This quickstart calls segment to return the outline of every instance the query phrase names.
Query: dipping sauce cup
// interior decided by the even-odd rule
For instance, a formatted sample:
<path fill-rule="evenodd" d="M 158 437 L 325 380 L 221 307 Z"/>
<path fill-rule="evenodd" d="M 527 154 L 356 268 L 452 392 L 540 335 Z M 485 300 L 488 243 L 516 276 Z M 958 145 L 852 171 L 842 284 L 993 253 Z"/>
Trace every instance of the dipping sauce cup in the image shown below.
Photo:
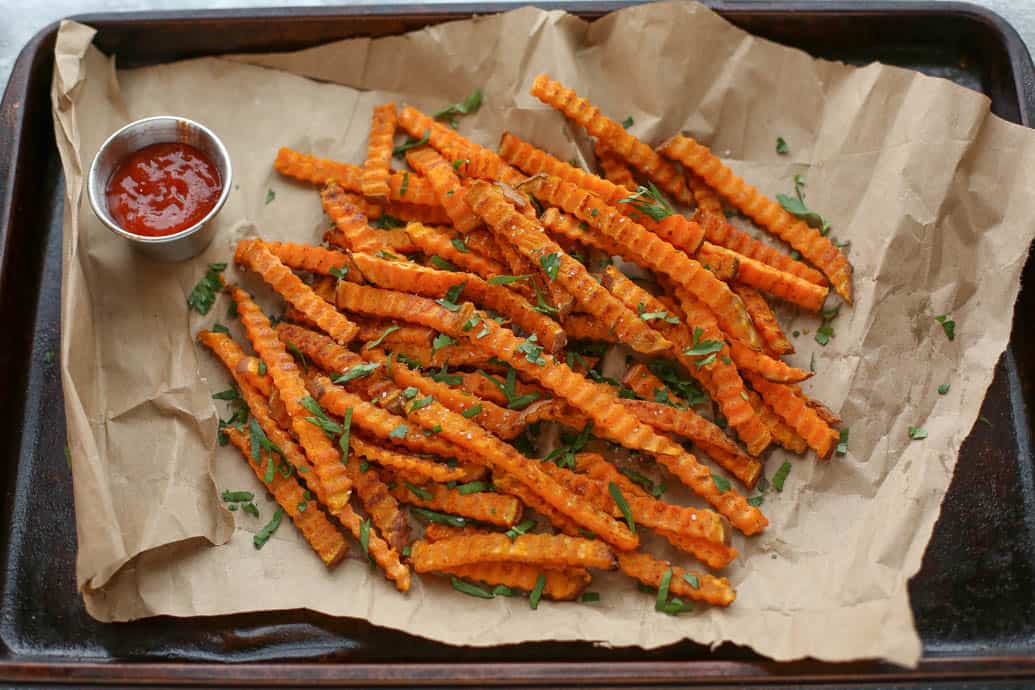
<path fill-rule="evenodd" d="M 114 132 L 100 148 L 92 163 L 87 180 L 89 202 L 93 212 L 109 229 L 129 241 L 133 247 L 152 258 L 164 261 L 181 261 L 199 254 L 211 243 L 215 229 L 213 220 L 226 202 L 232 182 L 232 168 L 228 152 L 219 138 L 203 125 L 185 118 L 172 116 L 156 116 L 135 121 Z M 127 214 L 125 204 L 114 208 L 110 202 L 117 198 L 141 212 Z M 191 204 L 201 203 L 191 214 Z"/>

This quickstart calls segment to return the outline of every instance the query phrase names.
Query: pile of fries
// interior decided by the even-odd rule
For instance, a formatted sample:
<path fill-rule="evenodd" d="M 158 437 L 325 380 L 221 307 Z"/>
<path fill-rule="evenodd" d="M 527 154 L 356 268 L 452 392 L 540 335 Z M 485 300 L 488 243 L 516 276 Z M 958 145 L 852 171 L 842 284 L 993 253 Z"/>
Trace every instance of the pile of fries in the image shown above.
<path fill-rule="evenodd" d="M 818 313 L 831 288 L 851 302 L 851 266 L 831 239 L 742 181 L 703 145 L 680 135 L 653 149 L 570 90 L 542 75 L 530 92 L 593 136 L 600 176 L 553 156 L 506 132 L 497 151 L 472 143 L 443 121 L 477 109 L 481 94 L 434 117 L 389 103 L 373 109 L 367 160 L 355 166 L 281 148 L 274 166 L 284 176 L 319 186 L 323 208 L 333 223 L 320 245 L 241 240 L 234 260 L 273 287 L 288 307 L 275 324 L 241 287 L 226 286 L 254 354 L 247 354 L 225 329 L 200 332 L 199 339 L 225 364 L 236 385 L 240 412 L 220 425 L 221 439 L 236 446 L 279 505 L 276 523 L 286 513 L 328 568 L 347 554 L 346 531 L 402 593 L 411 587 L 411 570 L 448 576 L 460 592 L 483 597 L 527 593 L 533 609 L 541 599 L 595 601 L 591 571 L 617 569 L 656 593 L 658 610 L 675 615 L 700 602 L 727 607 L 737 596 L 726 578 L 655 557 L 640 546 L 648 531 L 712 571 L 727 567 L 737 557 L 729 528 L 754 536 L 767 526 L 761 494 L 748 498 L 733 483 L 755 490 L 764 476 L 760 454 L 773 444 L 827 460 L 839 443 L 839 418 L 796 385 L 812 375 L 780 359 L 794 350 L 762 294 Z M 666 502 L 665 489 L 638 470 L 684 483 L 708 508 Z M 792 247 L 795 259 L 728 222 L 732 210 Z M 602 355 L 618 344 L 627 355 L 622 381 L 602 374 Z M 535 457 L 544 422 L 561 426 L 563 443 L 542 459 Z M 637 269 L 636 280 L 616 268 L 612 256 Z M 423 524 L 421 538 L 411 542 L 411 526 Z M 400 129 L 410 139 L 396 146 Z M 392 168 L 403 157 L 409 169 Z"/>

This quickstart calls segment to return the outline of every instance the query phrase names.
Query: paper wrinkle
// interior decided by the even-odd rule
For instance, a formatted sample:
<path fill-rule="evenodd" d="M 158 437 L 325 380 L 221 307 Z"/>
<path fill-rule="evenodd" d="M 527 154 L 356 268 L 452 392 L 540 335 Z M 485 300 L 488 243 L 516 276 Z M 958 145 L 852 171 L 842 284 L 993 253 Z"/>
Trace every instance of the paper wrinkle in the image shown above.
<path fill-rule="evenodd" d="M 62 366 L 77 511 L 78 579 L 89 614 L 101 620 L 129 620 L 150 615 L 213 615 L 261 609 L 307 609 L 351 617 L 452 644 L 481 646 L 549 639 L 652 648 L 688 638 L 709 646 L 730 640 L 782 661 L 810 656 L 833 662 L 875 657 L 915 666 L 922 650 L 908 602 L 907 580 L 918 570 L 963 440 L 973 423 L 1009 336 L 1010 320 L 1034 227 L 1035 149 L 1030 131 L 995 118 L 986 97 L 945 81 L 878 64 L 855 69 L 745 34 L 699 4 L 670 2 L 626 8 L 590 24 L 560 12 L 530 8 L 431 27 L 402 36 L 342 41 L 292 53 L 204 58 L 111 74 L 111 62 L 89 45 L 92 28 L 65 22 L 58 36 L 53 94 L 55 128 L 67 180 L 62 305 Z M 275 508 L 235 449 L 215 446 L 216 418 L 230 413 L 209 395 L 228 386 L 229 376 L 192 341 L 197 331 L 221 320 L 241 339 L 223 296 L 206 317 L 186 312 L 185 298 L 210 261 L 231 261 L 234 242 L 242 236 L 316 242 L 327 225 L 313 188 L 276 176 L 271 164 L 281 144 L 338 160 L 362 161 L 371 106 L 389 99 L 434 112 L 481 86 L 486 97 L 481 111 L 460 120 L 460 132 L 492 147 L 506 128 L 563 158 L 586 156 L 586 137 L 527 93 L 531 80 L 546 70 L 618 120 L 633 115 L 631 131 L 652 145 L 683 130 L 713 146 L 735 171 L 768 195 L 794 192 L 794 174 L 804 175 L 806 203 L 832 221 L 832 237 L 850 241 L 857 300 L 834 321 L 835 335 L 824 349 L 812 340 L 820 319 L 778 304 L 781 324 L 801 333 L 789 362 L 806 369 L 814 355 L 817 374 L 803 388 L 838 411 L 851 429 L 848 454 L 824 462 L 771 450 L 765 463 L 770 477 L 786 458 L 793 464 L 783 492 L 765 495 L 770 527 L 758 538 L 733 537 L 741 555 L 726 574 L 739 592 L 734 606 L 674 618 L 655 613 L 652 600 L 617 573 L 596 574 L 591 589 L 603 593 L 598 605 L 543 604 L 533 613 L 524 599 L 460 600 L 443 578 L 416 578 L 410 595 L 399 595 L 356 551 L 332 572 L 325 569 L 287 520 L 259 552 L 251 540 Z M 83 166 L 108 134 L 128 119 L 169 112 L 200 120 L 223 137 L 234 162 L 235 182 L 211 247 L 193 262 L 160 266 L 134 254 L 81 204 Z M 221 507 L 220 489 L 257 490 L 260 520 Z M 230 266 L 225 277 L 253 292 L 267 312 L 281 309 L 267 286 Z M 956 340 L 950 343 L 933 317 L 946 312 L 957 321 Z M 905 433 L 909 425 L 927 428 L 930 438 L 914 443 Z M 789 142 L 789 156 L 775 153 L 777 135 Z M 678 486 L 668 494 L 675 502 L 690 499 Z"/>

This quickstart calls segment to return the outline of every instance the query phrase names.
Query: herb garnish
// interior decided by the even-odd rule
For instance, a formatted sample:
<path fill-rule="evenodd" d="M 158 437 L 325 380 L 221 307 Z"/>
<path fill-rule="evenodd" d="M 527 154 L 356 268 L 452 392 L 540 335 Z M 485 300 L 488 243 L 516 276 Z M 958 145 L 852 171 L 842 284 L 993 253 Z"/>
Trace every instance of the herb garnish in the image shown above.
<path fill-rule="evenodd" d="M 482 92 L 480 88 L 476 88 L 463 102 L 451 104 L 434 114 L 434 119 L 440 121 L 445 121 L 451 128 L 456 129 L 458 116 L 467 115 L 476 112 L 482 104 L 483 98 Z"/>
<path fill-rule="evenodd" d="M 619 468 L 619 472 L 641 487 L 655 498 L 659 498 L 664 491 L 665 487 L 663 483 L 655 484 L 651 479 L 640 473 L 630 469 Z"/>
<path fill-rule="evenodd" d="M 560 265 L 560 257 L 558 253 L 551 253 L 540 257 L 540 264 L 547 276 L 553 281 L 556 279 Z"/>
<path fill-rule="evenodd" d="M 492 285 L 506 285 L 531 278 L 533 274 L 524 274 L 520 275 L 499 275 L 489 278 L 487 282 Z"/>
<path fill-rule="evenodd" d="M 470 253 L 470 249 L 466 245 L 463 239 L 459 237 L 455 237 L 450 240 L 452 245 L 458 252 L 463 253 Z"/>
<path fill-rule="evenodd" d="M 400 439 L 405 438 L 409 430 L 407 425 L 403 424 L 398 424 L 389 434 L 390 438 Z"/>
<path fill-rule="evenodd" d="M 542 355 L 544 348 L 537 344 L 537 335 L 532 334 L 515 349 L 525 355 L 526 360 L 530 363 L 540 366 L 544 366 L 546 362 Z"/>
<path fill-rule="evenodd" d="M 786 211 L 805 222 L 810 226 L 819 230 L 821 235 L 826 236 L 831 228 L 830 224 L 818 213 L 805 206 L 803 189 L 806 184 L 800 175 L 794 175 L 796 197 L 782 194 L 777 194 L 777 200 Z"/>
<path fill-rule="evenodd" d="M 359 541 L 364 553 L 369 555 L 369 533 L 371 525 L 371 519 L 367 518 L 360 524 L 360 534 Z"/>
<path fill-rule="evenodd" d="M 543 460 L 547 462 L 552 461 L 560 467 L 575 468 L 575 455 L 583 449 L 588 442 L 593 428 L 593 421 L 587 421 L 586 425 L 574 438 L 568 445 L 563 445 L 550 452 Z"/>
<path fill-rule="evenodd" d="M 629 127 L 633 126 L 634 122 L 634 118 L 630 115 L 621 122 L 622 127 L 625 129 L 629 129 Z"/>
<path fill-rule="evenodd" d="M 239 391 L 235 388 L 231 388 L 212 394 L 212 399 L 227 401 L 232 401 L 241 399 Z"/>
<path fill-rule="evenodd" d="M 372 362 L 368 363 L 358 364 L 351 367 L 332 381 L 336 384 L 342 384 L 350 381 L 368 376 L 381 367 L 381 362 Z"/>
<path fill-rule="evenodd" d="M 506 531 L 505 534 L 512 540 L 519 536 L 527 533 L 537 525 L 536 521 L 532 520 L 525 520 Z"/>
<path fill-rule="evenodd" d="M 534 587 L 529 596 L 529 605 L 532 610 L 536 610 L 546 583 L 546 578 L 544 573 L 539 573 Z"/>
<path fill-rule="evenodd" d="M 448 335 L 440 332 L 432 341 L 432 355 L 434 355 L 442 348 L 455 344 L 457 341 Z"/>
<path fill-rule="evenodd" d="M 950 384 L 946 383 L 939 385 L 937 390 L 940 395 L 944 395 L 948 393 L 950 389 Z"/>
<path fill-rule="evenodd" d="M 276 197 L 276 193 L 270 188 L 269 188 L 266 195 L 265 200 L 265 205 L 270 204 Z"/>
<path fill-rule="evenodd" d="M 775 488 L 777 492 L 782 492 L 784 487 L 785 481 L 791 470 L 792 464 L 788 461 L 784 461 L 773 476 L 770 484 Z"/>
<path fill-rule="evenodd" d="M 586 591 L 581 594 L 579 600 L 582 603 L 587 603 L 596 602 L 600 600 L 600 596 L 599 592 L 590 591 Z"/>
<path fill-rule="evenodd" d="M 619 487 L 613 481 L 608 484 L 608 490 L 614 501 L 621 511 L 632 534 L 636 535 L 636 525 L 630 508 Z"/>
<path fill-rule="evenodd" d="M 214 303 L 217 293 L 223 289 L 224 285 L 221 273 L 226 269 L 227 263 L 214 263 L 209 265 L 206 273 L 199 282 L 195 285 L 187 299 L 187 305 L 202 315 L 207 315 Z"/>
<path fill-rule="evenodd" d="M 323 430 L 329 437 L 333 438 L 338 436 L 343 433 L 342 427 L 338 424 L 332 421 L 316 400 L 310 396 L 306 396 L 299 401 L 301 405 L 314 415 L 304 418 L 309 422 Z"/>
<path fill-rule="evenodd" d="M 781 137 L 777 137 L 776 142 L 776 152 L 780 155 L 785 155 L 789 153 L 789 148 L 785 140 Z"/>
<path fill-rule="evenodd" d="M 714 361 L 715 357 L 714 354 L 720 352 L 723 346 L 722 341 L 716 340 L 701 340 L 704 330 L 700 327 L 695 327 L 693 333 L 693 339 L 691 347 L 684 349 L 683 354 L 687 356 L 695 356 L 699 357 L 707 355 L 711 355 L 711 357 L 695 362 L 695 366 L 699 368 Z"/>
<path fill-rule="evenodd" d="M 380 217 L 370 222 L 370 226 L 377 229 L 392 229 L 405 227 L 405 222 L 387 213 L 383 213 Z M 405 196 L 408 182 L 408 172 L 404 172 L 402 187 L 400 193 L 401 196 Z"/>
<path fill-rule="evenodd" d="M 644 303 L 640 302 L 637 306 L 637 310 L 641 319 L 646 322 L 659 319 L 663 320 L 667 323 L 678 325 L 680 322 L 678 318 L 670 315 L 667 311 L 664 310 L 656 312 L 646 312 Z"/>
<path fill-rule="evenodd" d="M 495 598 L 493 594 L 481 587 L 468 582 L 455 576 L 451 576 L 451 581 L 452 587 L 457 591 L 472 596 L 485 599 L 490 599 Z"/>
<path fill-rule="evenodd" d="M 473 493 L 488 491 L 491 487 L 487 482 L 481 481 L 472 481 L 460 485 L 455 488 L 460 495 L 467 495 Z"/>
<path fill-rule="evenodd" d="M 448 311 L 455 312 L 459 310 L 460 306 L 457 302 L 467 283 L 465 281 L 452 286 L 446 292 L 444 298 L 436 300 L 437 304 L 447 309 Z"/>
<path fill-rule="evenodd" d="M 438 255 L 431 255 L 428 260 L 434 267 L 440 270 L 455 272 L 459 270 L 456 265 Z"/>
<path fill-rule="evenodd" d="M 412 513 L 429 521 L 456 527 L 465 527 L 468 521 L 462 517 L 418 507 L 410 507 Z"/>
<path fill-rule="evenodd" d="M 351 423 L 353 414 L 353 410 L 351 407 L 346 410 L 343 420 L 342 426 L 343 430 L 338 442 L 341 450 L 343 464 L 347 462 L 349 452 Z"/>
<path fill-rule="evenodd" d="M 920 440 L 924 439 L 928 437 L 928 432 L 924 429 L 919 427 L 909 426 L 907 431 L 908 435 L 911 440 Z"/>
<path fill-rule="evenodd" d="M 956 322 L 945 315 L 934 316 L 935 321 L 941 324 L 947 338 L 951 341 L 953 341 L 955 337 L 955 330 Z"/>
<path fill-rule="evenodd" d="M 724 477 L 718 474 L 712 473 L 711 478 L 718 491 L 721 493 L 729 492 L 731 488 L 730 482 Z"/>
<path fill-rule="evenodd" d="M 839 431 L 839 442 L 836 448 L 836 454 L 843 455 L 847 454 L 848 447 L 847 447 L 849 436 L 849 427 L 845 427 Z"/>
<path fill-rule="evenodd" d="M 397 325 L 391 325 L 386 327 L 379 337 L 366 345 L 364 349 L 372 349 L 378 347 L 384 340 L 390 334 L 401 329 L 401 327 Z"/>
<path fill-rule="evenodd" d="M 258 532 L 254 535 L 253 542 L 255 549 L 261 549 L 280 525 L 283 518 L 284 512 L 283 508 L 278 507 L 270 521 Z"/>
<path fill-rule="evenodd" d="M 463 417 L 470 419 L 476 416 L 482 412 L 482 404 L 477 404 L 466 409 L 461 413 Z"/>
<path fill-rule="evenodd" d="M 345 279 L 348 273 L 348 268 L 346 265 L 341 267 L 330 267 L 328 271 L 330 275 L 341 280 Z"/>
<path fill-rule="evenodd" d="M 425 501 L 432 501 L 434 497 L 432 493 L 405 480 L 404 484 L 410 492 L 419 498 Z"/>
<path fill-rule="evenodd" d="M 409 137 L 404 144 L 394 147 L 392 154 L 394 156 L 401 156 L 411 149 L 426 145 L 428 143 L 430 136 L 430 128 L 419 140 L 412 137 Z"/>
<path fill-rule="evenodd" d="M 674 215 L 675 211 L 668 201 L 662 196 L 660 192 L 652 182 L 648 182 L 647 187 L 639 186 L 635 193 L 627 197 L 620 199 L 618 203 L 625 203 L 630 204 L 638 211 L 656 221 L 660 221 L 669 216 Z"/>

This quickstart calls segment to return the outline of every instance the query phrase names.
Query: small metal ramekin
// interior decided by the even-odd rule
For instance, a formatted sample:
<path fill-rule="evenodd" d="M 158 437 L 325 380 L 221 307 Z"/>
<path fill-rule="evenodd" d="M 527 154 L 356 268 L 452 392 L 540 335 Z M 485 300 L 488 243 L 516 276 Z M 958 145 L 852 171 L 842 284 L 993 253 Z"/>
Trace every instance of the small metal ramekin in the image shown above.
<path fill-rule="evenodd" d="M 212 221 L 227 200 L 232 182 L 232 168 L 229 154 L 221 140 L 209 129 L 189 119 L 173 116 L 156 116 L 138 120 L 126 125 L 111 135 L 102 145 L 92 162 L 87 181 L 89 201 L 94 214 L 113 232 L 128 240 L 133 247 L 152 258 L 163 261 L 179 261 L 191 258 L 203 251 L 210 244 L 216 227 Z M 181 143 L 190 145 L 205 153 L 215 166 L 220 176 L 222 187 L 220 195 L 213 208 L 195 225 L 171 235 L 154 237 L 135 234 L 121 228 L 109 212 L 106 196 L 109 180 L 120 163 L 130 154 L 147 146 L 158 143 Z"/>

